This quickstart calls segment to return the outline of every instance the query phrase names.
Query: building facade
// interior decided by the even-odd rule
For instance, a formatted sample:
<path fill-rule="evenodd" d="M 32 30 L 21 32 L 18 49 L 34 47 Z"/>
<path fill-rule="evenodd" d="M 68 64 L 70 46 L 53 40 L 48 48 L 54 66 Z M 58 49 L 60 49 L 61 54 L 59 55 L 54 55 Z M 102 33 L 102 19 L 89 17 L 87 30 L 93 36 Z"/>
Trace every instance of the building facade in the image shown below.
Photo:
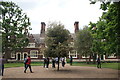
<path fill-rule="evenodd" d="M 14 52 L 16 53 L 11 53 L 10 61 L 11 60 L 19 60 L 17 61 L 21 60 L 25 60 L 23 59 L 28 55 L 30 55 L 33 61 L 34 60 L 42 60 L 44 57 L 43 50 L 45 47 L 45 32 L 46 24 L 43 22 L 41 22 L 41 27 L 40 34 L 28 34 L 29 43 L 28 46 L 23 49 L 19 51 Z M 74 48 L 74 41 L 76 36 L 75 35 L 79 30 L 79 23 L 77 20 L 74 24 L 74 33 L 71 33 L 71 37 L 69 46 L 70 46 L 71 49 L 68 54 L 68 58 L 70 58 L 70 56 L 72 56 L 74 60 L 79 61 L 84 61 L 87 59 L 85 58 L 90 59 L 92 60 L 94 58 L 91 56 L 86 57 L 84 56 L 80 56 Z M 114 61 L 118 60 L 118 57 L 113 54 L 108 56 L 106 55 L 102 55 L 101 58 L 103 60 L 110 61 Z M 96 56 L 97 58 L 97 55 Z"/>
<path fill-rule="evenodd" d="M 86 61 L 84 60 L 89 59 L 93 60 L 93 56 L 87 56 L 87 57 L 79 55 L 79 54 L 74 48 L 74 41 L 76 37 L 76 35 L 75 35 L 79 30 L 79 23 L 77 20 L 74 24 L 74 33 L 71 33 L 71 38 L 69 46 L 70 46 L 71 50 L 70 52 L 69 50 L 69 55 L 68 55 L 70 59 L 70 56 L 73 56 L 74 60 L 81 61 Z M 120 57 L 119 56 L 115 56 L 115 54 L 110 54 L 112 55 L 101 55 L 101 60 L 106 61 L 118 61 L 118 60 Z M 95 55 L 95 58 L 99 57 L 97 56 L 99 55 Z"/>
<path fill-rule="evenodd" d="M 45 46 L 45 30 L 46 24 L 43 22 L 41 22 L 41 29 L 40 34 L 29 34 L 28 32 L 28 36 L 27 34 L 29 41 L 29 42 L 28 46 L 23 49 L 19 51 L 17 51 L 13 53 L 12 52 L 9 60 L 16 60 L 20 61 L 25 59 L 25 57 L 29 55 L 30 57 L 31 55 L 32 60 L 39 60 L 44 58 L 44 54 L 42 52 L 42 48 L 46 47 Z"/>

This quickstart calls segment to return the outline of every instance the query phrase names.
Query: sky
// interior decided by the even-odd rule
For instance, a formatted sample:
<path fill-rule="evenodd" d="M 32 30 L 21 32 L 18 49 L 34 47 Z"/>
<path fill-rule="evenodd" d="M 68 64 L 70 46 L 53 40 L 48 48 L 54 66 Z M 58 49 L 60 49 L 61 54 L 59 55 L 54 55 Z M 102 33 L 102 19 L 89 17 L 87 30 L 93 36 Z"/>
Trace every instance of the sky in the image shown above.
<path fill-rule="evenodd" d="M 23 11 L 24 14 L 25 12 L 30 19 L 31 25 L 29 26 L 33 29 L 30 31 L 29 30 L 30 33 L 35 34 L 40 34 L 41 24 L 41 22 L 45 22 L 46 24 L 46 28 L 48 27 L 47 25 L 50 21 L 53 22 L 55 21 L 60 22 L 64 25 L 66 29 L 67 29 L 72 33 L 74 33 L 74 23 L 75 21 L 79 21 L 79 28 L 81 29 L 84 27 L 82 26 L 88 25 L 90 21 L 92 22 L 96 22 L 100 19 L 99 18 L 102 14 L 102 10 L 100 10 L 100 3 L 97 2 L 96 4 L 90 4 L 90 1 L 88 0 L 3 0 L 6 1 L 12 1 L 18 5 Z"/>

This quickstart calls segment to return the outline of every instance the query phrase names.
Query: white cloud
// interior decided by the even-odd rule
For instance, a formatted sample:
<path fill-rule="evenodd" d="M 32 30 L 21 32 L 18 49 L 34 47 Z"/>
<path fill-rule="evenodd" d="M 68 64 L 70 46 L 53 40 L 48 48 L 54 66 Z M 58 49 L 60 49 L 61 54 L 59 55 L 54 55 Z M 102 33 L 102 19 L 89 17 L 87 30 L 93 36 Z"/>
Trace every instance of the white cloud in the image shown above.
<path fill-rule="evenodd" d="M 95 22 L 98 20 L 102 13 L 101 9 L 100 11 L 99 9 L 100 5 L 99 3 L 92 5 L 91 6 L 89 0 L 12 0 L 12 1 L 17 3 L 27 14 L 30 18 L 32 30 L 31 33 L 40 33 L 41 22 L 49 23 L 47 22 L 50 21 L 61 21 L 65 26 L 65 28 L 69 29 L 69 31 L 73 33 L 74 31 L 74 23 L 75 21 L 79 21 L 79 26 L 81 29 L 84 25 L 88 25 L 90 21 Z"/>

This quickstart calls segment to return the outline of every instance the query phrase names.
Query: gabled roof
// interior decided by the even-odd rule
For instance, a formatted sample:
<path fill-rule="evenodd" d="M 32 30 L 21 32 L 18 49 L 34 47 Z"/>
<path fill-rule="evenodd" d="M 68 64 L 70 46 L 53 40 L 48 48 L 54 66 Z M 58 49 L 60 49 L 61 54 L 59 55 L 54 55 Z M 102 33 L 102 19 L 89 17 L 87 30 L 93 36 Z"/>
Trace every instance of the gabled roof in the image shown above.
<path fill-rule="evenodd" d="M 35 42 L 40 43 L 40 34 L 33 34 L 35 41 Z"/>
<path fill-rule="evenodd" d="M 28 35 L 29 43 L 35 43 L 35 40 L 33 35 L 31 34 Z"/>
<path fill-rule="evenodd" d="M 71 33 L 70 36 L 71 34 L 71 38 L 75 39 L 76 36 L 75 33 Z"/>

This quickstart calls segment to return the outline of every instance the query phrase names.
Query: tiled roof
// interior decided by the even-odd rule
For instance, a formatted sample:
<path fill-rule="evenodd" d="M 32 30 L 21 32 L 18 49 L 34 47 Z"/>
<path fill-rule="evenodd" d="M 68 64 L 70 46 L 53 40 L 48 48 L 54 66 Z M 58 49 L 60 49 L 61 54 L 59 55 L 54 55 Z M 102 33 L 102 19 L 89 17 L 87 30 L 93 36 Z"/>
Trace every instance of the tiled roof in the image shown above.
<path fill-rule="evenodd" d="M 27 37 L 29 37 L 29 43 L 35 43 L 35 40 L 32 34 L 31 34 Z"/>
<path fill-rule="evenodd" d="M 40 43 L 40 34 L 33 34 L 35 41 L 35 42 Z"/>

